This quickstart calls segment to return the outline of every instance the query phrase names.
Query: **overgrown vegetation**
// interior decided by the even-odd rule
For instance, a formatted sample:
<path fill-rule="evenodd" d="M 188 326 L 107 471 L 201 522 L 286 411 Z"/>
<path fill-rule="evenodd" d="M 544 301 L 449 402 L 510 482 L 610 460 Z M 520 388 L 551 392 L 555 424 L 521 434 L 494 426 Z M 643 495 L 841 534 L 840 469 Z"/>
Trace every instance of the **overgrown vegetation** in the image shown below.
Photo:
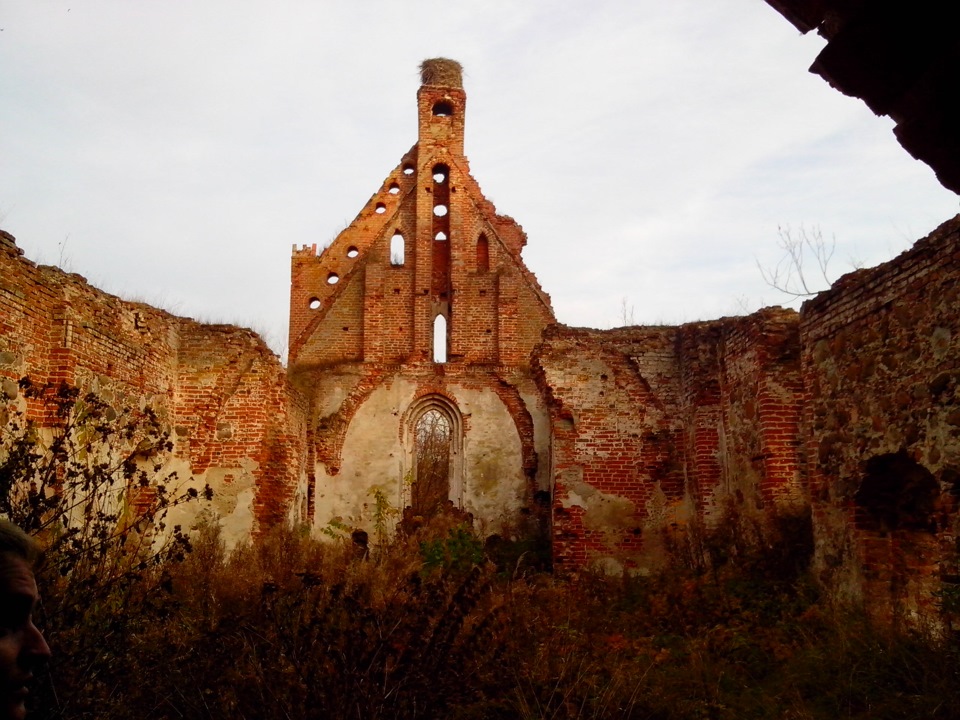
<path fill-rule="evenodd" d="M 45 471 L 62 493 L 66 477 L 109 477 L 112 490 L 162 485 L 163 434 L 152 435 L 149 415 L 128 426 L 121 411 L 98 437 L 118 445 L 115 452 L 51 450 L 52 438 L 31 450 L 34 430 L 5 435 L 0 461 L 5 507 L 44 508 L 18 517 L 50 540 L 52 560 L 40 581 L 45 603 L 43 623 L 56 657 L 32 699 L 41 718 L 429 718 L 474 719 L 673 718 L 960 718 L 957 639 L 877 628 L 861 613 L 825 603 L 806 573 L 811 548 L 809 517 L 792 514 L 762 525 L 731 513 L 711 532 L 696 528 L 664 539 L 672 560 L 667 571 L 649 576 L 556 578 L 518 563 L 495 563 L 463 518 L 443 513 L 411 532 L 388 533 L 391 512 L 384 498 L 378 498 L 374 552 L 360 554 L 348 533 L 319 543 L 304 529 L 276 528 L 255 543 L 226 552 L 215 522 L 200 522 L 191 535 L 161 533 L 163 502 L 155 505 L 150 523 L 126 512 L 131 492 L 105 505 L 104 521 L 70 534 L 61 502 L 34 497 Z M 76 397 L 64 401 L 61 434 L 93 437 L 82 430 L 96 402 Z M 122 457 L 132 464 L 91 464 L 91 457 Z M 34 478 L 35 487 L 22 496 L 18 478 Z M 86 538 L 82 547 L 61 538 Z"/>

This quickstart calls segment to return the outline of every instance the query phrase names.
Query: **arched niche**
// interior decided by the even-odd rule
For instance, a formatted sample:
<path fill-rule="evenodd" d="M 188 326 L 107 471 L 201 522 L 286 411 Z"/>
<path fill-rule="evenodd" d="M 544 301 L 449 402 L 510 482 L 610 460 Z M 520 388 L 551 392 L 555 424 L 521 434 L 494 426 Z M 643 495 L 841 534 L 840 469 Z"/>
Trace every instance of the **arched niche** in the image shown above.
<path fill-rule="evenodd" d="M 865 463 L 863 480 L 854 496 L 854 525 L 861 549 L 860 560 L 864 578 L 863 592 L 874 612 L 913 622 L 936 615 L 934 596 L 939 586 L 938 567 L 940 540 L 938 533 L 937 508 L 940 492 L 939 484 L 929 470 L 917 462 L 904 450 L 872 457 Z"/>
<path fill-rule="evenodd" d="M 485 273 L 489 271 L 489 243 L 486 235 L 481 233 L 478 238 L 476 244 L 476 266 L 477 272 Z"/>
<path fill-rule="evenodd" d="M 858 511 L 857 524 L 861 529 L 885 533 L 897 531 L 918 532 L 935 532 L 934 508 L 939 492 L 939 484 L 929 471 L 911 458 L 905 451 L 872 457 L 866 464 L 864 477 L 854 498 Z"/>

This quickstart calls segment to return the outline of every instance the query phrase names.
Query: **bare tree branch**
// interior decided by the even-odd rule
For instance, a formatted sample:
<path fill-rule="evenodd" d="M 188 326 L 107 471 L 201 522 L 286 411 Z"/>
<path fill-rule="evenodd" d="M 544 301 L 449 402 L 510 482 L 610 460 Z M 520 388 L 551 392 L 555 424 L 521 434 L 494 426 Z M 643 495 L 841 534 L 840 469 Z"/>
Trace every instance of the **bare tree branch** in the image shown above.
<path fill-rule="evenodd" d="M 829 288 L 832 283 L 830 277 L 829 266 L 835 252 L 836 239 L 825 240 L 819 226 L 812 227 L 809 231 L 801 224 L 798 232 L 794 233 L 789 226 L 778 226 L 778 247 L 784 252 L 779 261 L 772 267 L 765 267 L 757 260 L 757 266 L 766 284 L 775 289 L 794 298 L 811 297 Z"/>

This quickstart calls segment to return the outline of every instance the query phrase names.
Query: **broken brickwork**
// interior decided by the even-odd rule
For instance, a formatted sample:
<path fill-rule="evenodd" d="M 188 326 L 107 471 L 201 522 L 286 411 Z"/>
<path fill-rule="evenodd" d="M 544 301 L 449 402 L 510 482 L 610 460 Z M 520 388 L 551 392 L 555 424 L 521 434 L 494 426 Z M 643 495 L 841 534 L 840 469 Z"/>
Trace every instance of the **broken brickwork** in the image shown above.
<path fill-rule="evenodd" d="M 605 331 L 550 327 L 534 356 L 538 381 L 549 402 L 553 459 L 553 543 L 555 564 L 560 570 L 598 561 L 609 569 L 648 569 L 664 561 L 661 543 L 676 528 L 697 517 L 710 525 L 728 506 L 763 519 L 776 509 L 812 507 L 817 577 L 833 594 L 865 602 L 882 616 L 934 617 L 939 589 L 960 582 L 957 536 L 960 489 L 960 322 L 960 216 L 888 264 L 848 275 L 796 312 L 769 308 L 750 316 L 679 326 Z"/>
<path fill-rule="evenodd" d="M 449 499 L 475 516 L 483 528 L 513 533 L 533 516 L 534 493 L 549 483 L 549 442 L 545 408 L 530 371 L 529 356 L 544 327 L 554 322 L 550 301 L 520 257 L 527 236 L 511 218 L 499 215 L 472 177 L 463 149 L 466 100 L 457 63 L 443 59 L 425 62 L 417 98 L 418 139 L 349 226 L 319 255 L 315 246 L 294 247 L 292 262 L 289 376 L 309 401 L 308 456 L 309 478 L 304 489 L 311 519 L 320 526 L 330 522 L 359 526 L 370 525 L 373 492 L 380 491 L 395 507 L 409 505 L 416 475 L 414 425 L 430 409 L 443 413 L 456 432 L 450 464 Z"/>
<path fill-rule="evenodd" d="M 816 558 L 822 581 L 840 593 L 867 601 L 885 612 L 930 615 L 941 582 L 957 583 L 957 498 L 960 492 L 960 215 L 887 264 L 846 275 L 830 289 L 804 305 L 801 317 L 805 398 L 802 433 L 806 458 L 807 480 L 816 530 Z"/>
<path fill-rule="evenodd" d="M 672 327 L 628 328 L 606 331 L 550 327 L 534 357 L 541 386 L 549 398 L 553 460 L 553 542 L 555 566 L 571 568 L 598 561 L 609 569 L 647 570 L 662 563 L 664 535 L 696 518 L 710 522 L 722 513 L 729 502 L 756 513 L 780 503 L 801 501 L 796 448 L 800 413 L 800 383 L 796 312 L 770 308 L 752 316 Z"/>
<path fill-rule="evenodd" d="M 168 468 L 200 486 L 207 481 L 215 489 L 214 509 L 222 516 L 227 537 L 234 540 L 247 536 L 255 529 L 288 516 L 300 470 L 304 432 L 297 405 L 278 359 L 253 332 L 234 327 L 205 325 L 138 303 L 127 302 L 90 286 L 81 276 L 26 261 L 11 235 L 0 232 L 0 381 L 5 403 L 22 402 L 16 383 L 24 376 L 39 384 L 64 382 L 94 392 L 108 402 L 149 406 L 159 413 L 171 431 L 175 444 L 174 457 Z M 43 421 L 35 408 L 27 408 L 34 420 Z"/>

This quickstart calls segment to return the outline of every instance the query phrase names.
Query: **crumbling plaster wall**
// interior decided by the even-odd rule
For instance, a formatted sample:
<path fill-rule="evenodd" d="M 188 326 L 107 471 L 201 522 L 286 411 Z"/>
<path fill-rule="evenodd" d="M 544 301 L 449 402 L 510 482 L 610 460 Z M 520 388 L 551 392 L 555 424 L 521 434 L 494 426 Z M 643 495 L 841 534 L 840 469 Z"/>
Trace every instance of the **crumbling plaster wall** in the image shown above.
<path fill-rule="evenodd" d="M 304 374 L 298 381 L 313 389 L 316 405 L 313 409 L 310 440 L 316 450 L 313 460 L 311 519 L 319 529 L 333 522 L 370 531 L 373 527 L 374 490 L 380 490 L 394 509 L 410 504 L 414 449 L 411 408 L 419 401 L 433 397 L 444 398 L 456 407 L 462 419 L 461 456 L 454 459 L 453 493 L 456 504 L 474 516 L 478 530 L 485 534 L 526 532 L 534 516 L 534 492 L 548 485 L 547 468 L 538 464 L 538 447 L 542 453 L 549 447 L 549 427 L 544 407 L 532 381 L 521 373 L 480 367 L 419 365 L 381 367 L 363 362 Z"/>
<path fill-rule="evenodd" d="M 0 232 L 0 381 L 6 402 L 26 407 L 33 419 L 43 421 L 35 407 L 27 407 L 17 390 L 17 380 L 28 375 L 35 383 L 64 382 L 99 394 L 105 401 L 152 407 L 168 425 L 176 448 L 164 472 L 175 471 L 186 482 L 201 486 L 208 481 L 216 493 L 211 509 L 222 518 L 227 541 L 233 542 L 287 516 L 302 466 L 304 438 L 302 402 L 290 389 L 281 363 L 254 332 L 235 327 L 204 325 L 140 303 L 127 302 L 92 287 L 80 276 L 30 262 L 23 257 L 12 236 Z M 190 523 L 186 511 L 174 513 L 176 522 Z"/>
<path fill-rule="evenodd" d="M 931 615 L 941 579 L 957 583 L 957 499 L 960 491 L 960 215 L 887 264 L 843 276 L 829 291 L 804 304 L 801 315 L 802 359 L 806 397 L 803 418 L 808 484 L 814 514 L 817 568 L 824 583 L 840 595 L 865 600 L 880 612 Z"/>
<path fill-rule="evenodd" d="M 663 541 L 671 532 L 696 517 L 713 523 L 730 503 L 756 515 L 781 503 L 802 503 L 796 451 L 801 392 L 796 312 L 773 308 L 748 317 L 670 327 L 641 327 L 602 331 L 553 326 L 534 355 L 540 385 L 549 399 L 553 460 L 553 558 L 560 570 L 597 562 L 609 571 L 648 571 L 664 562 Z"/>

